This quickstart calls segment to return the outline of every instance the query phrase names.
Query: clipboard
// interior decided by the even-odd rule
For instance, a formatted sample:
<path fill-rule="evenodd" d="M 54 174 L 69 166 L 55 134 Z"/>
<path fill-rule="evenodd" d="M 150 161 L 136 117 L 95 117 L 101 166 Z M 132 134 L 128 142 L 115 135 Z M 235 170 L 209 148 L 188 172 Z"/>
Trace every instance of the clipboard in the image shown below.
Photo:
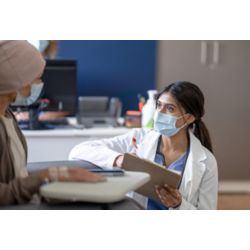
<path fill-rule="evenodd" d="M 157 201 L 160 201 L 155 191 L 155 185 L 162 185 L 167 184 L 171 187 L 174 188 L 178 188 L 181 180 L 181 175 L 172 171 L 171 171 L 160 165 L 149 160 L 140 158 L 132 154 L 126 153 L 124 155 L 124 159 L 122 164 L 122 168 L 129 171 L 134 171 L 145 172 L 149 174 L 150 174 L 151 178 L 149 182 L 145 184 L 136 190 L 135 191 L 140 194 L 148 197 Z"/>

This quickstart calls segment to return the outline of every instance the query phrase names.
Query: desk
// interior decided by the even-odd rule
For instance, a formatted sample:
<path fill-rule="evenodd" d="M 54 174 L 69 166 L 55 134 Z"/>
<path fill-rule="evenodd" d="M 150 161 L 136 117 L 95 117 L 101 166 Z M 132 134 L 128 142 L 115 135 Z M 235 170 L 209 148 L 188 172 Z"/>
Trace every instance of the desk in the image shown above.
<path fill-rule="evenodd" d="M 93 140 L 97 140 L 105 138 L 109 138 L 127 133 L 130 129 L 123 127 L 119 127 L 115 128 L 111 127 L 101 128 L 77 129 L 70 129 L 72 128 L 48 130 L 33 131 L 23 130 L 23 133 L 27 141 L 28 147 L 28 162 L 53 161 L 63 160 L 67 160 L 70 152 L 73 147 L 81 142 Z"/>
<path fill-rule="evenodd" d="M 125 196 L 126 192 L 132 191 L 145 184 L 150 178 L 148 174 L 144 173 L 126 172 L 125 177 L 107 177 L 107 182 L 93 184 L 87 183 L 51 183 L 40 187 L 40 195 L 49 198 L 48 203 L 44 201 L 39 204 L 9 205 L 1 207 L 0 209 L 21 210 L 97 210 L 102 209 L 128 210 L 143 209 L 137 202 L 130 198 Z M 30 163 L 28 166 L 28 170 L 31 174 L 46 168 L 52 163 L 41 162 L 39 163 Z M 73 195 L 78 195 L 79 189 L 72 191 L 72 185 L 81 185 L 81 188 L 86 188 L 86 192 L 79 192 L 82 194 L 78 197 L 82 197 L 85 195 L 86 199 L 72 199 Z M 80 162 L 70 161 L 66 161 L 64 162 L 54 162 L 55 166 L 61 167 L 67 165 L 70 167 L 79 166 Z M 86 169 L 94 169 L 97 167 L 82 160 L 80 166 Z M 54 186 L 57 185 L 64 185 L 64 190 L 60 188 L 59 192 L 54 188 L 51 189 L 51 185 Z M 102 193 L 95 195 L 95 191 L 100 193 L 100 189 Z M 90 194 L 95 198 L 90 199 Z M 71 186 L 71 192 L 67 187 Z M 98 189 L 97 185 L 101 185 Z M 105 197 L 105 201 L 101 197 Z M 91 189 L 93 193 L 90 193 Z M 110 195 L 107 193 L 113 193 Z"/>

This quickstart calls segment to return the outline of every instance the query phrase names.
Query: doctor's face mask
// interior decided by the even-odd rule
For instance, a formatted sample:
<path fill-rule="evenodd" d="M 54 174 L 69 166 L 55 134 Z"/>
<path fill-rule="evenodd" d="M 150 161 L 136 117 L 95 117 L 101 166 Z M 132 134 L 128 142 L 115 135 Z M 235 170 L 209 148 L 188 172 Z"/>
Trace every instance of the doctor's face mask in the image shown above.
<path fill-rule="evenodd" d="M 187 121 L 185 119 L 181 119 L 184 121 L 177 123 L 177 121 L 182 118 L 187 114 L 185 110 L 181 107 L 179 103 L 177 103 L 175 98 L 169 93 L 162 93 L 159 97 L 156 102 L 156 110 L 154 116 L 154 129 L 164 136 L 170 137 L 175 135 L 183 128 L 187 125 Z"/>
<path fill-rule="evenodd" d="M 17 106 L 28 106 L 36 102 L 40 96 L 41 93 L 44 85 L 45 84 L 41 81 L 42 82 L 32 84 L 31 87 L 31 92 L 30 96 L 22 96 L 18 91 L 15 102 L 14 102 L 10 105 Z"/>
<path fill-rule="evenodd" d="M 176 127 L 176 123 L 178 119 L 182 118 L 184 115 L 178 117 L 171 115 L 162 113 L 158 111 L 155 111 L 154 118 L 154 129 L 159 132 L 159 133 L 168 137 L 174 136 L 175 135 L 183 128 L 187 125 L 186 123 L 182 126 L 179 128 Z"/>

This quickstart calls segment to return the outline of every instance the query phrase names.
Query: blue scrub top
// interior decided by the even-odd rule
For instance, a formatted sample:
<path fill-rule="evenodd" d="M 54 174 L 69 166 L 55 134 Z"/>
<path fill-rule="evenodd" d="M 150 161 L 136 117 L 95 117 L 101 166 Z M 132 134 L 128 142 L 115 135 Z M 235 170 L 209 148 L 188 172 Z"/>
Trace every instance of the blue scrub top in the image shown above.
<path fill-rule="evenodd" d="M 180 158 L 171 164 L 170 165 L 168 168 L 168 170 L 172 170 L 177 171 L 181 174 L 183 173 L 188 156 L 189 152 L 189 148 Z M 168 208 L 161 203 L 157 201 L 150 199 L 148 199 L 147 209 L 150 210 L 168 210 Z M 161 136 L 160 137 L 158 143 L 158 144 L 154 161 L 159 164 L 165 166 L 166 166 L 165 158 L 163 154 L 160 152 Z"/>

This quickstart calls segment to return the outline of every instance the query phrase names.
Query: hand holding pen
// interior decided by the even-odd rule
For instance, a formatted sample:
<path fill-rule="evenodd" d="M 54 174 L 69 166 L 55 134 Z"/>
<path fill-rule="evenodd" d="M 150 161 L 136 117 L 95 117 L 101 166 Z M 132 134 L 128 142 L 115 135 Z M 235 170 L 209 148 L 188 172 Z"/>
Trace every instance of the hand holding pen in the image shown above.
<path fill-rule="evenodd" d="M 123 160 L 124 158 L 124 154 L 120 154 L 122 155 L 118 155 L 115 159 L 113 165 L 113 166 L 118 167 L 122 167 Z M 136 137 L 134 135 L 132 138 L 132 143 L 131 141 L 133 148 L 132 152 L 129 153 L 131 153 L 135 155 L 136 155 L 136 150 L 138 149 Z"/>
<path fill-rule="evenodd" d="M 134 135 L 132 138 L 133 151 L 131 152 L 136 155 L 136 152 L 138 148 L 137 143 L 136 137 Z"/>

